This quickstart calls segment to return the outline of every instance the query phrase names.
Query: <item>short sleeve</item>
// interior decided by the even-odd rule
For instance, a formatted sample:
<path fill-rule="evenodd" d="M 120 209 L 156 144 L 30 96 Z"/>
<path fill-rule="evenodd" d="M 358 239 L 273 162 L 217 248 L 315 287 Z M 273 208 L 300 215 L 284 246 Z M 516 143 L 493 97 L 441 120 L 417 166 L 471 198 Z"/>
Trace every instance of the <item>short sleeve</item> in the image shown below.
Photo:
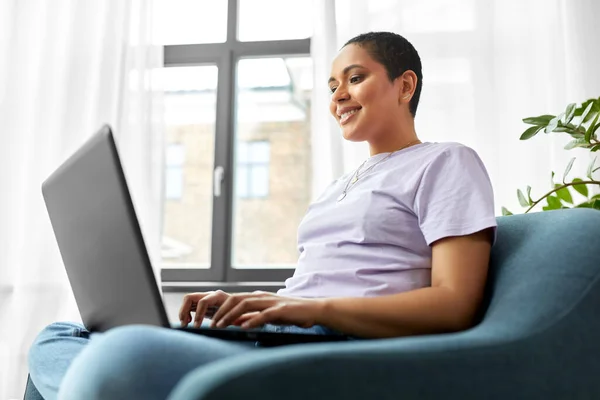
<path fill-rule="evenodd" d="M 428 245 L 444 237 L 469 235 L 487 228 L 494 228 L 494 237 L 497 224 L 494 212 L 494 199 L 492 186 L 487 172 L 483 163 L 475 151 L 468 147 L 457 144 L 452 144 L 435 157 L 425 169 L 415 196 L 415 209 L 421 230 Z"/>

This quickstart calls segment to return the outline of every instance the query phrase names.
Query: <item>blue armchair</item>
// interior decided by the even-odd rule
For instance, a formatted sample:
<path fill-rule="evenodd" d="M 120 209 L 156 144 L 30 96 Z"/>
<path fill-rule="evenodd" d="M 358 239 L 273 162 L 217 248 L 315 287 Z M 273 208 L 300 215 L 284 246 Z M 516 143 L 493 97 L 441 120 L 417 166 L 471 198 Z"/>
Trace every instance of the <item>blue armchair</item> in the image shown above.
<path fill-rule="evenodd" d="M 599 399 L 600 393 L 600 211 L 588 209 L 571 209 L 498 218 L 498 238 L 493 250 L 485 304 L 479 325 L 459 333 L 403 338 L 286 346 L 248 353 L 210 364 L 189 373 L 171 393 L 169 400 L 276 399 L 294 400 L 319 399 L 520 399 Z"/>
<path fill-rule="evenodd" d="M 460 333 L 331 344 L 296 345 L 247 354 L 202 367 L 191 373 L 173 390 L 170 400 L 271 399 L 301 400 L 312 399 L 488 399 L 600 399 L 600 211 L 588 209 L 571 209 L 498 218 L 498 237 L 493 249 L 486 302 L 481 322 L 472 329 Z"/>

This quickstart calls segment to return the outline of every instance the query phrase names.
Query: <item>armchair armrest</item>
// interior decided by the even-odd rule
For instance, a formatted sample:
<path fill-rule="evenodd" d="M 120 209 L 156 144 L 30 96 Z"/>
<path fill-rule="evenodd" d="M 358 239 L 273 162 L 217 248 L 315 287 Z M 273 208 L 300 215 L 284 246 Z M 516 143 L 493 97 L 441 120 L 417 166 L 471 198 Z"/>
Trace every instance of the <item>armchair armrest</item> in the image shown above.
<path fill-rule="evenodd" d="M 330 344 L 297 345 L 256 351 L 201 367 L 187 375 L 174 390 L 169 400 L 255 399 L 268 400 L 282 399 L 291 400 L 322 399 L 423 399 L 458 398 L 462 399 L 551 398 L 594 398 L 600 394 L 600 388 L 595 373 L 600 367 L 600 360 L 592 354 L 598 350 L 592 332 L 565 344 L 565 332 L 574 332 L 569 327 L 573 318 L 567 317 L 551 328 L 525 335 L 511 335 L 509 331 L 500 334 L 483 325 L 461 333 L 408 338 L 360 341 Z"/>

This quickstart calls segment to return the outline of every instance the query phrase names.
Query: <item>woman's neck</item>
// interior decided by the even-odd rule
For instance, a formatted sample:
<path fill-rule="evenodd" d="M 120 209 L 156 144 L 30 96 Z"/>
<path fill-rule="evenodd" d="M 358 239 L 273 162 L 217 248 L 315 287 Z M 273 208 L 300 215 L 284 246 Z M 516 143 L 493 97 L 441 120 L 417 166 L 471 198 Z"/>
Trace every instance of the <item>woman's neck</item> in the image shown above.
<path fill-rule="evenodd" d="M 378 142 L 369 142 L 370 151 L 370 155 L 373 156 L 383 153 L 389 153 L 413 146 L 414 145 L 420 143 L 420 141 L 416 134 L 414 130 L 408 134 L 397 135 L 393 137 L 389 140 Z"/>

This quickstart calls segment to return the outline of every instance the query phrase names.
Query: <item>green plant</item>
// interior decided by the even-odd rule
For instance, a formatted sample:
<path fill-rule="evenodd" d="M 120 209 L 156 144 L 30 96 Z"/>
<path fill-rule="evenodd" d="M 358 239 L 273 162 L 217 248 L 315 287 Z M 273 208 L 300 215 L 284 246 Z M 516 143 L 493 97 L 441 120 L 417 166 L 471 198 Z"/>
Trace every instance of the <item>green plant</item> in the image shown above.
<path fill-rule="evenodd" d="M 600 141 L 597 136 L 600 132 L 600 98 L 586 100 L 581 105 L 569 104 L 564 111 L 558 115 L 543 115 L 535 117 L 524 118 L 523 122 L 532 126 L 522 133 L 520 140 L 529 140 L 542 130 L 547 134 L 554 132 L 563 132 L 571 136 L 572 140 L 565 146 L 566 150 L 577 148 L 585 148 L 592 152 L 600 151 Z M 567 180 L 569 174 L 576 159 L 572 158 L 564 171 L 561 183 L 556 183 L 554 170 L 551 174 L 551 190 L 535 201 L 531 196 L 531 187 L 527 186 L 525 193 L 520 189 L 516 190 L 520 205 L 526 209 L 525 214 L 545 200 L 542 210 L 550 210 L 577 207 L 586 207 L 600 210 L 600 194 L 590 196 L 588 185 L 600 185 L 600 181 L 594 179 L 593 175 L 600 167 L 595 167 L 596 157 L 592 160 L 587 169 L 586 179 L 576 178 Z M 575 205 L 570 188 L 585 197 L 585 201 Z M 502 215 L 511 215 L 514 214 L 502 206 Z"/>

